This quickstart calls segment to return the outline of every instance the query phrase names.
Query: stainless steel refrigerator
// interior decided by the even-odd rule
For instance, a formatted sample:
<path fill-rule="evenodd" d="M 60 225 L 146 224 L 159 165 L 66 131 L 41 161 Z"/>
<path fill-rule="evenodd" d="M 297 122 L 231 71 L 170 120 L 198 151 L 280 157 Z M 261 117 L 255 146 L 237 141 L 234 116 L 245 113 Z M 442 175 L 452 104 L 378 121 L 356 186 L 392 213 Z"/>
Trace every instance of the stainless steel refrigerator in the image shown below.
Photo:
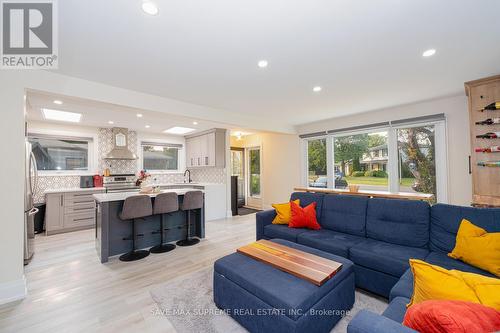
<path fill-rule="evenodd" d="M 24 265 L 28 264 L 34 253 L 34 241 L 35 235 L 34 224 L 35 216 L 38 212 L 38 210 L 34 205 L 34 194 L 37 188 L 38 177 L 37 170 L 36 160 L 32 150 L 31 144 L 26 140 L 25 149 L 25 195 L 24 218 Z"/>

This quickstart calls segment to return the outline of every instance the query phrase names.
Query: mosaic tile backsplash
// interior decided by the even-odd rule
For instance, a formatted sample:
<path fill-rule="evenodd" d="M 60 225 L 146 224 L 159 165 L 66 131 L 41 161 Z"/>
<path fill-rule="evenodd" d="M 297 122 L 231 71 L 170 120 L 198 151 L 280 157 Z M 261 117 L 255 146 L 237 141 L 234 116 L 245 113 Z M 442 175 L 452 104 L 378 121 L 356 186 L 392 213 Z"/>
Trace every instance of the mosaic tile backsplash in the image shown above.
<path fill-rule="evenodd" d="M 99 172 L 103 172 L 105 168 L 109 167 L 112 174 L 137 174 L 138 170 L 138 165 L 137 161 L 115 160 L 117 161 L 106 161 L 104 158 L 113 146 L 112 130 L 108 128 L 98 128 L 98 141 L 97 145 L 98 153 L 98 164 Z M 44 194 L 46 190 L 53 189 L 74 188 L 80 186 L 80 176 L 40 176 L 38 186 L 35 195 L 35 202 L 42 203 L 45 201 Z M 219 183 L 226 183 L 226 168 L 208 168 L 206 169 L 191 169 L 191 179 L 196 182 Z M 156 178 L 157 183 L 176 183 L 183 182 L 184 178 L 182 173 L 174 174 L 152 174 L 151 181 Z M 134 131 L 129 131 L 128 149 L 137 154 L 137 133 Z"/>
<path fill-rule="evenodd" d="M 114 160 L 108 161 L 103 158 L 113 149 L 113 136 L 111 128 L 98 128 L 98 168 L 101 173 L 105 168 L 109 168 L 112 174 L 135 174 L 137 171 L 137 160 Z M 128 138 L 128 149 L 132 152 L 138 155 L 137 146 L 137 132 L 133 131 L 129 131 Z"/>

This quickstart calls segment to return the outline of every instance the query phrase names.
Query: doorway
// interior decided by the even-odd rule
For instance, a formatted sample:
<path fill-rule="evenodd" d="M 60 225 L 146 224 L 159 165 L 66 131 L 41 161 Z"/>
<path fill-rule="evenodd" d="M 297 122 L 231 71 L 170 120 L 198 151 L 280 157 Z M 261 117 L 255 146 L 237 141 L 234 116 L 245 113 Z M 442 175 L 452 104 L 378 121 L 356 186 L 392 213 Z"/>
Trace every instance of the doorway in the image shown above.
<path fill-rule="evenodd" d="M 235 189 L 232 190 L 232 193 L 235 192 L 236 199 L 233 198 L 231 199 L 236 201 L 236 207 L 239 208 L 243 207 L 246 203 L 245 186 L 245 153 L 244 148 L 231 147 L 231 156 L 230 160 L 231 166 L 231 172 L 232 182 L 235 181 Z M 236 180 L 232 179 L 236 178 Z"/>
<path fill-rule="evenodd" d="M 260 209 L 262 205 L 261 192 L 262 192 L 261 179 L 261 147 L 252 147 L 250 148 L 246 148 L 247 156 L 247 170 L 246 174 L 247 194 L 247 206 Z"/>

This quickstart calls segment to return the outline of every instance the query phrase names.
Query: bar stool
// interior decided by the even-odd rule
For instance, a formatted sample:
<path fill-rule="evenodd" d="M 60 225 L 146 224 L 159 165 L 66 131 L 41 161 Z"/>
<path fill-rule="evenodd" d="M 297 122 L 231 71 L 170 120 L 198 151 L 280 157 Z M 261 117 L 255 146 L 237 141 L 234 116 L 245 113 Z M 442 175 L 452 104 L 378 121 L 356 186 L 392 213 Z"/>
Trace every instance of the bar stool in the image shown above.
<path fill-rule="evenodd" d="M 171 192 L 169 193 L 162 193 L 157 195 L 154 202 L 153 213 L 154 215 L 161 214 L 160 231 L 159 231 L 161 240 L 159 245 L 152 247 L 150 250 L 151 253 L 162 253 L 169 252 L 177 247 L 173 244 L 164 244 L 164 232 L 170 229 L 165 229 L 165 214 L 169 214 L 175 212 L 179 210 L 178 197 L 176 193 Z M 153 232 L 154 234 L 159 232 Z"/>
<path fill-rule="evenodd" d="M 136 250 L 136 238 L 139 236 L 136 232 L 136 220 L 142 218 L 152 215 L 152 209 L 151 198 L 146 195 L 135 195 L 125 199 L 122 210 L 119 215 L 121 220 L 132 220 L 132 224 L 133 232 L 132 238 L 123 238 L 123 240 L 132 240 L 132 251 L 129 252 L 120 256 L 119 260 L 128 262 L 129 261 L 135 261 L 146 257 L 149 255 L 149 251 L 143 250 Z"/>
<path fill-rule="evenodd" d="M 203 200 L 203 191 L 189 191 L 184 194 L 183 202 L 182 203 L 181 210 L 185 211 L 186 213 L 187 232 L 185 240 L 181 240 L 176 243 L 179 246 L 191 246 L 197 244 L 200 240 L 197 238 L 190 238 L 191 215 L 191 211 L 194 210 L 201 209 L 204 203 Z M 196 216 L 196 210 L 195 213 Z"/>

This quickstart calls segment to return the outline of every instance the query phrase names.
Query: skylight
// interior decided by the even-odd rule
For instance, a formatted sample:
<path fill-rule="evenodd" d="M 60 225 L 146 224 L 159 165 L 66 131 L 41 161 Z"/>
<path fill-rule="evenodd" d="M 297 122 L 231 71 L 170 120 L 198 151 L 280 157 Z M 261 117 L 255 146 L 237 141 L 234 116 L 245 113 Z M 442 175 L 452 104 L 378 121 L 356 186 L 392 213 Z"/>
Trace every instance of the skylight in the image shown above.
<path fill-rule="evenodd" d="M 162 132 L 165 132 L 163 133 L 176 134 L 180 135 L 182 134 L 186 134 L 195 130 L 195 129 L 184 127 L 173 127 Z"/>
<path fill-rule="evenodd" d="M 82 114 L 69 112 L 43 108 L 42 111 L 43 115 L 46 120 L 52 120 L 68 122 L 72 122 L 76 123 L 80 122 Z"/>

